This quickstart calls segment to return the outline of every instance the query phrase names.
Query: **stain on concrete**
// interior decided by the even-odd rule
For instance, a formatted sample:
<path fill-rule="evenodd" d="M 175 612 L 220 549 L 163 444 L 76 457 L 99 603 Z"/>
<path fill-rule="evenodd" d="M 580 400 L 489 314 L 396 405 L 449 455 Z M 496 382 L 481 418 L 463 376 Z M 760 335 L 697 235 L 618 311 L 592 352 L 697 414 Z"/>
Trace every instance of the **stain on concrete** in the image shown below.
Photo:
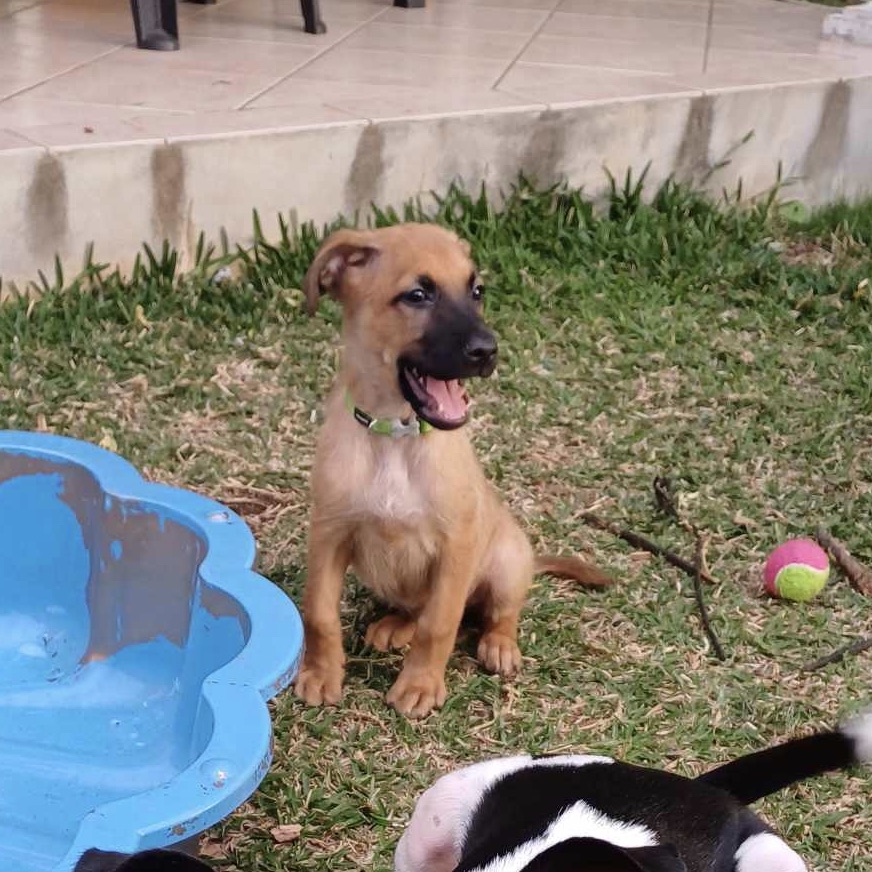
<path fill-rule="evenodd" d="M 371 124 L 363 129 L 349 170 L 344 192 L 345 206 L 345 213 L 350 214 L 367 209 L 374 203 L 378 203 L 382 177 L 386 170 L 385 147 L 385 132 L 382 125 Z"/>
<path fill-rule="evenodd" d="M 828 87 L 818 128 L 804 158 L 801 171 L 802 176 L 812 185 L 830 182 L 836 170 L 841 164 L 846 146 L 851 106 L 851 88 L 848 82 L 840 81 L 833 83 Z"/>
<path fill-rule="evenodd" d="M 68 193 L 64 168 L 57 156 L 47 153 L 37 163 L 26 196 L 26 231 L 28 248 L 40 260 L 53 257 L 64 250 L 68 229 Z"/>
<path fill-rule="evenodd" d="M 519 169 L 527 178 L 539 185 L 551 185 L 563 178 L 565 173 L 565 160 L 567 144 L 567 120 L 562 112 L 548 109 L 542 112 L 537 119 L 521 152 Z"/>
<path fill-rule="evenodd" d="M 676 160 L 674 175 L 677 181 L 699 184 L 711 173 L 713 167 L 709 155 L 714 115 L 714 102 L 712 97 L 707 94 L 692 99 Z"/>
<path fill-rule="evenodd" d="M 156 239 L 167 240 L 176 247 L 180 247 L 185 241 L 185 222 L 187 200 L 186 187 L 185 159 L 182 147 L 177 144 L 157 146 L 152 153 L 151 168 L 153 195 L 153 207 L 152 224 Z"/>

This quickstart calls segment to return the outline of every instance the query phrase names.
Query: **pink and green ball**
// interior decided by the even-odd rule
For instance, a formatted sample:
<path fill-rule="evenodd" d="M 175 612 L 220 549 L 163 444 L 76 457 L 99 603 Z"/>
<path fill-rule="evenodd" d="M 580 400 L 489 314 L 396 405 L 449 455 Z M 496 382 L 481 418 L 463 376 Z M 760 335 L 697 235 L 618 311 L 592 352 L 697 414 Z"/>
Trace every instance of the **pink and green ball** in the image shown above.
<path fill-rule="evenodd" d="M 793 539 L 783 543 L 772 551 L 766 562 L 763 575 L 766 588 L 771 595 L 798 602 L 807 602 L 819 594 L 825 586 L 829 575 L 829 560 L 825 551 L 815 542 L 809 539 Z"/>

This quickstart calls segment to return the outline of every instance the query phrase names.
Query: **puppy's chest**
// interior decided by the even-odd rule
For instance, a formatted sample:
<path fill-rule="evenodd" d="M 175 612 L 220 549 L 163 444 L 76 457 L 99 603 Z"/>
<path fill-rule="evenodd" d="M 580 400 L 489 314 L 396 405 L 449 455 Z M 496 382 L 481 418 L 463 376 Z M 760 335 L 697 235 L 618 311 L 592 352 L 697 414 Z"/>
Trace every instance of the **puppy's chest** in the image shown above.
<path fill-rule="evenodd" d="M 352 563 L 360 579 L 383 600 L 395 606 L 413 610 L 420 607 L 426 592 L 425 580 L 439 547 L 441 522 L 425 472 L 411 460 L 398 452 L 386 452 L 373 465 L 365 482 L 361 483 L 352 499 L 352 512 L 355 519 Z"/>
<path fill-rule="evenodd" d="M 355 477 L 354 487 L 349 496 L 354 514 L 365 520 L 392 522 L 396 521 L 414 524 L 433 519 L 435 512 L 433 493 L 427 472 L 418 458 L 411 452 L 399 450 L 384 450 L 376 452 L 367 465 L 364 475 Z"/>

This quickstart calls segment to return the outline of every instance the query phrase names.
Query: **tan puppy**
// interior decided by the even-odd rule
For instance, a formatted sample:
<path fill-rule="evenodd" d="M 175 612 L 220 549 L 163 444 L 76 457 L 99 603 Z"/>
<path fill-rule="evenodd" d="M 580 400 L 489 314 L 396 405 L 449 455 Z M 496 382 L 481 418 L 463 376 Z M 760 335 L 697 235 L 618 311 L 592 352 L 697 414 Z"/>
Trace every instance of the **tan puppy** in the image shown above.
<path fill-rule="evenodd" d="M 516 627 L 535 569 L 565 575 L 598 587 L 609 581 L 600 571 L 572 557 L 535 560 L 527 538 L 485 478 L 464 429 L 469 401 L 461 379 L 493 373 L 498 343 L 481 318 L 483 290 L 466 244 L 453 233 L 434 225 L 409 224 L 371 231 L 340 230 L 325 240 L 307 274 L 304 287 L 310 314 L 324 291 L 343 305 L 344 358 L 341 371 L 327 402 L 325 422 L 319 438 L 312 478 L 313 505 L 308 550 L 308 579 L 303 603 L 306 649 L 295 691 L 309 705 L 339 702 L 345 666 L 340 624 L 340 598 L 346 572 L 351 566 L 362 582 L 396 612 L 368 626 L 366 642 L 381 651 L 410 646 L 401 672 L 386 700 L 405 715 L 421 716 L 442 705 L 446 695 L 444 674 L 465 608 L 475 607 L 484 622 L 477 657 L 487 670 L 510 676 L 521 666 Z"/>

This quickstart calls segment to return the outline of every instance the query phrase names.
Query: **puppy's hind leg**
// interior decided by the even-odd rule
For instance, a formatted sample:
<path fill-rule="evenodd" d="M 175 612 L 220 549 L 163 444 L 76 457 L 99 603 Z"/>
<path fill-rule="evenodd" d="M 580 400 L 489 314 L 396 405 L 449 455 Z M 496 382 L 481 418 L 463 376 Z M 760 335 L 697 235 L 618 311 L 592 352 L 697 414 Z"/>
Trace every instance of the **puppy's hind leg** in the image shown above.
<path fill-rule="evenodd" d="M 505 676 L 514 675 L 521 667 L 521 653 L 517 643 L 518 623 L 533 578 L 534 556 L 528 540 L 523 532 L 506 512 L 494 537 L 477 594 L 482 606 L 483 630 L 476 656 L 486 670 Z"/>
<path fill-rule="evenodd" d="M 392 613 L 368 625 L 365 636 L 365 643 L 378 651 L 383 652 L 402 649 L 411 643 L 416 631 L 416 619 L 407 615 Z"/>

